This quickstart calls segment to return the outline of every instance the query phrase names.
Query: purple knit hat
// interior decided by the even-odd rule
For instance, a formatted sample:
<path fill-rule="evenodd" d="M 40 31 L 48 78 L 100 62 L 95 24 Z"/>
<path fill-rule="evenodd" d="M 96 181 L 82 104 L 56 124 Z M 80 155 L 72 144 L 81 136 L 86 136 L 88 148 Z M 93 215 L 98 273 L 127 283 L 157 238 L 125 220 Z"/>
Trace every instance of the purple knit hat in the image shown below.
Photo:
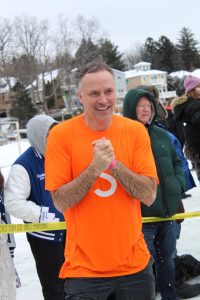
<path fill-rule="evenodd" d="M 187 77 L 184 81 L 185 92 L 187 93 L 194 89 L 196 86 L 200 85 L 200 78 L 199 78 L 191 75 Z"/>

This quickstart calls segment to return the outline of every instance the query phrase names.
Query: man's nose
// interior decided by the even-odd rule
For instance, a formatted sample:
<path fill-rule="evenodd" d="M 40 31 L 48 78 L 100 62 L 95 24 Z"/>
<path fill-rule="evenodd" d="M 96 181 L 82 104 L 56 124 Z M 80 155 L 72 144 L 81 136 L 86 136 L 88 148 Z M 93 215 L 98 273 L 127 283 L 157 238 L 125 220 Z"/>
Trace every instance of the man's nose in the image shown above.
<path fill-rule="evenodd" d="M 105 94 L 103 93 L 101 93 L 99 98 L 99 102 L 102 103 L 108 102 L 107 101 L 107 99 Z"/>

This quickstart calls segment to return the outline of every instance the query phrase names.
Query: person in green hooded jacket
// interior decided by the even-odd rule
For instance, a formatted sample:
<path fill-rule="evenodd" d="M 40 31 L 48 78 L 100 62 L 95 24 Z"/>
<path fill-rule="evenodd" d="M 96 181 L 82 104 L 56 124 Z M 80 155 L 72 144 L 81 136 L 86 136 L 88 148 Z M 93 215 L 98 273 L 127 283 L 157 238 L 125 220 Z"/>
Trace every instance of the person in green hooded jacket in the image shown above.
<path fill-rule="evenodd" d="M 151 145 L 158 173 L 159 183 L 157 190 L 157 194 L 155 202 L 149 207 L 141 204 L 142 216 L 145 217 L 161 217 L 166 218 L 176 214 L 185 188 L 185 178 L 181 161 L 178 157 L 170 138 L 166 130 L 157 126 L 154 122 L 155 122 L 157 115 L 157 105 L 156 100 L 152 94 L 142 89 L 132 89 L 126 94 L 123 107 L 123 116 L 141 122 L 146 128 L 149 134 L 151 142 Z M 151 255 L 155 258 L 156 276 L 158 287 L 161 294 L 162 300 L 174 300 L 178 299 L 175 284 L 175 271 L 174 258 L 176 251 L 176 221 L 170 221 L 145 223 L 143 225 L 143 231 L 146 242 Z"/>

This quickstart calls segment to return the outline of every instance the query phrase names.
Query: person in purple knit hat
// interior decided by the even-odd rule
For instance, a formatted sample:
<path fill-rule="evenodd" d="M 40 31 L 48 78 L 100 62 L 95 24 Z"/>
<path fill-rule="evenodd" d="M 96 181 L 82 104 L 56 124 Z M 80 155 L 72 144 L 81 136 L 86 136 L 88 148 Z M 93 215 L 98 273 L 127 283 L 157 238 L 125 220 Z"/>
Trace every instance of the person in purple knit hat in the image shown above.
<path fill-rule="evenodd" d="M 174 117 L 176 121 L 181 121 L 183 124 L 184 133 L 185 137 L 185 153 L 187 158 L 194 164 L 198 179 L 200 182 L 200 78 L 191 75 L 185 78 L 184 84 L 185 90 L 185 95 L 182 96 L 173 100 L 172 105 L 174 112 Z"/>

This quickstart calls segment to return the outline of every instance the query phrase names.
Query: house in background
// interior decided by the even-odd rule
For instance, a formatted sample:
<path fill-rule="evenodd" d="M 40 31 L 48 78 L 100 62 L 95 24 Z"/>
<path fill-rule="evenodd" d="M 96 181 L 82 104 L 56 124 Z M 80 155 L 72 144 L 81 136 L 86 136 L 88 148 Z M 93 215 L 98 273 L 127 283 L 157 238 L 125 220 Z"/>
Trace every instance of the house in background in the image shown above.
<path fill-rule="evenodd" d="M 8 78 L 10 85 L 9 87 L 8 81 L 4 78 L 0 78 L 0 118 L 10 117 L 10 112 L 12 105 L 12 100 L 14 97 L 14 92 L 9 89 L 11 88 L 15 85 L 16 81 L 14 78 Z"/>
<path fill-rule="evenodd" d="M 76 67 L 67 75 L 64 69 L 58 70 L 54 70 L 38 75 L 38 78 L 30 85 L 26 87 L 29 92 L 33 102 L 37 107 L 39 112 L 42 113 L 43 111 L 44 84 L 52 84 L 52 88 L 53 92 L 51 96 L 55 99 L 53 105 L 50 109 L 49 113 L 58 113 L 62 110 L 62 114 L 68 114 L 73 113 L 82 109 L 77 96 L 78 82 L 77 73 L 78 69 Z M 116 104 L 116 112 L 121 112 L 125 95 L 127 91 L 141 85 L 154 85 L 158 90 L 160 99 L 163 101 L 176 97 L 176 91 L 167 91 L 167 71 L 151 70 L 151 63 L 145 62 L 141 62 L 134 65 L 134 69 L 125 72 L 118 70 L 112 68 L 115 80 L 117 101 Z M 10 87 L 14 86 L 12 78 L 10 78 L 10 85 L 9 85 L 4 78 L 0 78 L 0 117 L 9 117 L 12 103 L 14 96 L 14 92 L 10 91 Z M 174 77 L 182 77 L 191 74 L 200 78 L 200 70 L 196 70 L 192 72 L 180 71 L 169 74 Z"/>
<path fill-rule="evenodd" d="M 112 70 L 114 75 L 116 88 L 116 112 L 120 112 L 122 111 L 123 103 L 124 98 L 127 92 L 127 87 L 125 75 L 125 72 L 119 70 L 113 69 Z"/>
<path fill-rule="evenodd" d="M 152 85 L 156 87 L 159 92 L 159 96 L 160 100 L 165 101 L 169 98 L 177 97 L 176 96 L 176 92 L 174 91 L 168 91 L 167 88 L 167 72 L 164 71 L 154 70 L 151 69 L 151 63 L 145 62 L 141 62 L 139 63 L 134 65 L 134 69 L 129 71 L 124 71 L 127 85 L 127 89 L 129 90 L 138 86 L 145 85 L 149 86 Z"/>
<path fill-rule="evenodd" d="M 77 76 L 78 68 L 73 68 L 68 76 L 63 69 L 55 70 L 48 72 L 39 75 L 37 81 L 36 80 L 30 85 L 27 88 L 30 92 L 33 101 L 38 108 L 42 107 L 42 100 L 44 96 L 44 83 L 47 84 L 47 82 L 52 83 L 56 83 L 57 82 L 60 87 L 60 91 L 58 94 L 56 88 L 54 93 L 55 103 L 55 109 L 50 112 L 51 113 L 57 114 L 59 110 L 63 112 L 69 113 L 74 112 L 81 107 L 77 94 L 78 88 L 78 81 Z M 114 76 L 116 85 L 116 92 L 117 98 L 116 109 L 120 111 L 123 103 L 123 100 L 127 91 L 126 81 L 124 72 L 112 68 Z"/>
<path fill-rule="evenodd" d="M 64 102 L 59 92 L 58 93 L 58 89 L 60 82 L 60 71 L 58 69 L 43 73 L 42 73 L 37 76 L 37 79 L 33 81 L 30 85 L 26 87 L 26 89 L 29 93 L 32 100 L 32 101 L 37 108 L 38 110 L 42 112 L 43 107 L 44 97 L 48 98 L 45 94 L 45 85 L 50 84 L 51 84 L 51 87 L 49 88 L 49 98 L 53 97 L 54 97 L 54 104 L 57 109 L 63 108 L 64 106 Z"/>

